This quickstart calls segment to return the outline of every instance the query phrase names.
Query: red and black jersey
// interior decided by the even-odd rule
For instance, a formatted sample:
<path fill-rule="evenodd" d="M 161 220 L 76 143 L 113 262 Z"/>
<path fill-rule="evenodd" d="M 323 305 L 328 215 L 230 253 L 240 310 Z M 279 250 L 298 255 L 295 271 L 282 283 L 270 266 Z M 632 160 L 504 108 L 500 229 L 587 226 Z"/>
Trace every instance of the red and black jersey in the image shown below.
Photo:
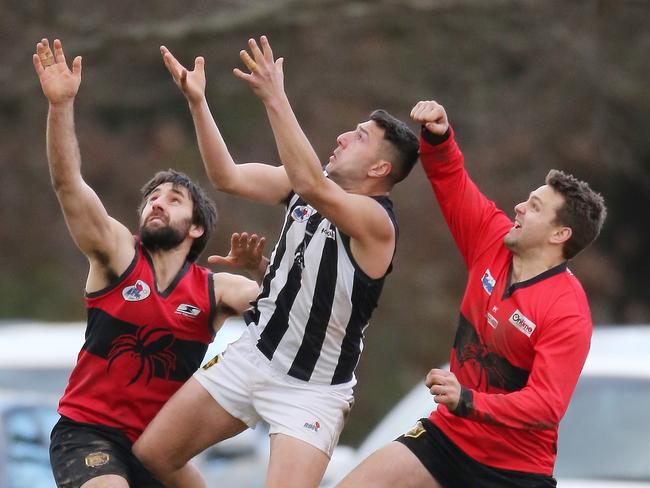
<path fill-rule="evenodd" d="M 85 298 L 88 316 L 86 339 L 59 406 L 59 413 L 76 421 L 113 427 L 122 431 L 134 442 L 163 405 L 198 368 L 214 335 L 212 326 L 216 311 L 212 274 L 208 269 L 187 261 L 170 286 L 163 292 L 157 291 L 153 264 L 146 250 L 138 243 L 133 261 L 116 283 L 101 291 L 87 294 Z"/>
<path fill-rule="evenodd" d="M 468 281 L 461 306 L 459 325 L 451 355 L 451 369 L 463 387 L 459 407 L 452 413 L 442 405 L 429 418 L 469 456 L 486 465 L 511 470 L 552 475 L 555 461 L 558 425 L 567 408 L 589 349 L 592 326 L 589 306 L 582 287 L 565 262 L 527 281 L 510 284 L 512 255 L 502 240 L 514 223 L 479 191 L 466 172 L 462 155 L 452 135 L 444 142 L 434 146 L 426 141 L 437 142 L 425 130 L 421 144 L 421 159 L 444 216 L 468 269 Z"/>

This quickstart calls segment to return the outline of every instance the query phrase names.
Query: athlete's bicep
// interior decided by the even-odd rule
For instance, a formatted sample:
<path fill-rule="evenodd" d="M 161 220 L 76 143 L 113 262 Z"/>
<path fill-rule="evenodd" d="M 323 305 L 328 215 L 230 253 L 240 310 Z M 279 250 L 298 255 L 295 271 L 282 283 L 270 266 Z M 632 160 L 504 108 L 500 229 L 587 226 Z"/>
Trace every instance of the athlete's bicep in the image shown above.
<path fill-rule="evenodd" d="M 255 300 L 259 292 L 259 286 L 256 282 L 245 277 L 228 273 L 215 273 L 213 277 L 215 300 L 218 308 L 227 309 L 232 310 L 235 314 L 240 314 L 251 307 L 251 302 Z"/>
<path fill-rule="evenodd" d="M 245 163 L 236 166 L 236 177 L 232 179 L 229 187 L 221 188 L 222 190 L 260 203 L 269 204 L 277 204 L 285 201 L 291 190 L 291 185 L 284 167 L 258 163 Z"/>

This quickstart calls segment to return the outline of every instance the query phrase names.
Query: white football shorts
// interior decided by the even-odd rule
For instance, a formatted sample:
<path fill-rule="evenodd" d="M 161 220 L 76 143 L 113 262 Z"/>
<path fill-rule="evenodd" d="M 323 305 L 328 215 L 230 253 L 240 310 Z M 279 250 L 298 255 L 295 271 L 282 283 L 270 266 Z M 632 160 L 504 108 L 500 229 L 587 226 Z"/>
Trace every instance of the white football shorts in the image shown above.
<path fill-rule="evenodd" d="M 270 363 L 257 348 L 254 339 L 246 330 L 240 339 L 229 345 L 225 351 L 196 372 L 194 377 L 226 411 L 252 428 L 262 419 L 270 425 L 269 435 L 280 433 L 302 440 L 322 451 L 330 458 L 354 402 L 352 387 L 353 383 L 341 385 L 312 384 L 292 377 L 271 367 Z"/>

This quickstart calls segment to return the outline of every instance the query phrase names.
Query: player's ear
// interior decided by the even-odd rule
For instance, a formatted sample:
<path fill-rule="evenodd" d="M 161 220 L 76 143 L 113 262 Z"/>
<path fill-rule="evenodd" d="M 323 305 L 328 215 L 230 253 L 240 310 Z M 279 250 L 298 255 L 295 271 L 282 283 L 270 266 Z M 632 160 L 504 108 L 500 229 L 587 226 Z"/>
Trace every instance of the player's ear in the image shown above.
<path fill-rule="evenodd" d="M 375 178 L 382 178 L 388 175 L 392 172 L 392 165 L 389 161 L 382 159 L 378 159 L 368 171 L 368 175 Z"/>
<path fill-rule="evenodd" d="M 193 238 L 194 239 L 196 239 L 202 236 L 205 232 L 205 230 L 203 226 L 196 224 L 192 224 L 189 231 L 189 236 Z"/>

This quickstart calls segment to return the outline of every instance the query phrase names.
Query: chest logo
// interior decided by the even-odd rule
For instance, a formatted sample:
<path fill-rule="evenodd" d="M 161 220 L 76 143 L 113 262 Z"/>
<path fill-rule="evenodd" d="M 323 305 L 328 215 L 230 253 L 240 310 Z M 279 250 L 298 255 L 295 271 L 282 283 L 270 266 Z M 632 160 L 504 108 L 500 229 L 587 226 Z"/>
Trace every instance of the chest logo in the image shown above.
<path fill-rule="evenodd" d="M 298 206 L 291 211 L 291 216 L 293 220 L 300 223 L 308 220 L 316 211 L 313 207 L 307 205 L 305 206 Z"/>
<path fill-rule="evenodd" d="M 137 280 L 135 284 L 130 286 L 125 287 L 122 291 L 123 298 L 127 301 L 140 301 L 145 299 L 149 296 L 151 292 L 150 287 L 146 283 L 141 280 Z"/>
<path fill-rule="evenodd" d="M 489 269 L 486 269 L 486 270 L 484 274 L 481 279 L 482 285 L 484 289 L 488 295 L 491 295 L 493 290 L 496 283 L 496 281 L 492 276 Z"/>
<path fill-rule="evenodd" d="M 517 309 L 509 318 L 509 322 L 528 337 L 530 338 L 536 327 L 536 324 L 526 317 Z"/>
<path fill-rule="evenodd" d="M 336 240 L 336 232 L 334 229 L 323 228 L 322 227 L 321 232 L 323 235 L 324 233 L 326 238 Z"/>
<path fill-rule="evenodd" d="M 491 313 L 487 312 L 486 318 L 488 323 L 491 327 L 496 329 L 497 325 L 498 325 L 498 321 Z"/>
<path fill-rule="evenodd" d="M 180 304 L 177 308 L 175 312 L 175 313 L 191 317 L 195 317 L 199 315 L 201 311 L 198 307 L 192 305 L 186 304 Z"/>

